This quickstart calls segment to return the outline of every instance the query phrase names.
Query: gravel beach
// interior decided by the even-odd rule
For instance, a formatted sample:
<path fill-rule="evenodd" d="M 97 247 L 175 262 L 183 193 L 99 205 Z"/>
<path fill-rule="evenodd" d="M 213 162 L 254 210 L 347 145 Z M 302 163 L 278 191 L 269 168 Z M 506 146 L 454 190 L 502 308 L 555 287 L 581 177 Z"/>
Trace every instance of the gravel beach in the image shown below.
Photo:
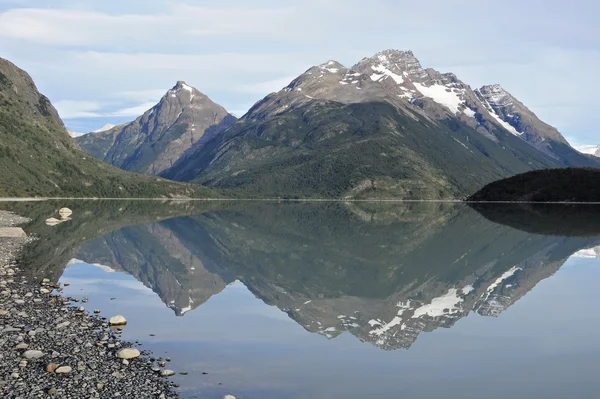
<path fill-rule="evenodd" d="M 72 398 L 179 398 L 173 386 L 164 376 L 172 374 L 158 365 L 164 365 L 161 359 L 152 359 L 151 354 L 134 347 L 131 343 L 120 341 L 118 328 L 108 326 L 108 320 L 98 315 L 90 315 L 78 306 L 78 301 L 86 301 L 82 298 L 64 298 L 57 283 L 46 279 L 34 282 L 28 281 L 20 272 L 16 260 L 23 247 L 31 238 L 0 238 L 0 396 L 4 398 L 42 398 L 49 397 Z M 12 213 L 0 211 L 0 227 L 14 226 L 28 221 Z M 103 315 L 109 318 L 116 315 Z"/>

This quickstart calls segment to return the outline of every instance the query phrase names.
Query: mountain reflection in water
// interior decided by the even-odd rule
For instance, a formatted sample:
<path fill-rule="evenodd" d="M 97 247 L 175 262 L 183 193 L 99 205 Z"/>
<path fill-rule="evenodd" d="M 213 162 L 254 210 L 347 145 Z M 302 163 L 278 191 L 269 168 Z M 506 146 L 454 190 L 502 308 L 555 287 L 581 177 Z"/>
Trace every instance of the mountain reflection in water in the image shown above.
<path fill-rule="evenodd" d="M 337 342 L 343 335 L 386 351 L 411 348 L 425 332 L 451 327 L 471 313 L 487 318 L 500 316 L 542 281 L 556 273 L 573 254 L 585 258 L 594 257 L 600 241 L 595 207 L 586 210 L 512 207 L 477 209 L 455 204 L 299 203 L 232 203 L 148 205 L 148 209 L 137 211 L 137 204 L 89 203 L 74 211 L 72 223 L 49 228 L 35 219 L 28 228 L 49 241 L 31 244 L 27 258 L 32 276 L 51 273 L 60 276 L 66 266 L 75 267 L 82 262 L 98 266 L 98 273 L 122 272 L 133 277 L 154 293 L 177 316 L 188 316 L 228 292 L 227 298 L 242 289 L 309 332 Z M 297 397 L 271 387 L 265 397 Z M 560 213 L 577 216 L 578 223 L 561 224 Z M 261 397 L 257 394 L 246 391 L 247 397 Z"/>

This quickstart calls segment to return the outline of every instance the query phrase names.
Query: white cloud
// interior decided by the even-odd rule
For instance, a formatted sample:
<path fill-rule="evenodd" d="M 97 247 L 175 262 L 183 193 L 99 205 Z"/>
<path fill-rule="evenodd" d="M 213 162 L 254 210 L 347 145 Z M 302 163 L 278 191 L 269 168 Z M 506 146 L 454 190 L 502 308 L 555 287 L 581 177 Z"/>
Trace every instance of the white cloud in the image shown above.
<path fill-rule="evenodd" d="M 140 90 L 122 91 L 110 94 L 113 98 L 118 99 L 138 101 L 146 101 L 144 102 L 154 101 L 156 102 L 166 93 L 167 89 L 150 89 L 148 90 Z"/>
<path fill-rule="evenodd" d="M 58 111 L 60 116 L 65 119 L 84 118 L 93 118 L 103 116 L 98 111 L 102 110 L 103 104 L 96 102 L 88 101 L 60 100 L 62 101 L 57 101 L 53 104 Z"/>
<path fill-rule="evenodd" d="M 290 82 L 296 78 L 296 76 L 289 76 L 275 79 L 251 84 L 244 84 L 237 87 L 237 91 L 260 94 L 264 95 L 281 90 L 283 87 L 287 86 Z"/>
<path fill-rule="evenodd" d="M 136 106 L 124 108 L 116 111 L 107 113 L 105 116 L 124 117 L 131 117 L 135 118 L 141 115 L 147 111 L 151 108 L 157 103 L 153 102 L 148 102 Z"/>
<path fill-rule="evenodd" d="M 233 8 L 210 8 L 193 6 L 174 2 L 168 13 L 151 15 L 145 14 L 114 14 L 103 12 L 67 9 L 33 8 L 23 8 L 8 10 L 0 14 L 0 35 L 7 37 L 46 44 L 69 45 L 86 45 L 113 44 L 116 39 L 136 42 L 165 37 L 170 38 L 180 36 L 224 36 L 272 33 L 271 29 L 282 18 L 291 16 L 292 10 L 284 8 L 270 9 L 257 9 L 245 7 Z"/>
<path fill-rule="evenodd" d="M 30 72 L 42 90 L 54 101 L 64 100 L 58 104 L 62 114 L 75 118 L 127 114 L 159 99 L 163 92 L 178 80 L 186 81 L 229 109 L 241 110 L 259 100 L 263 94 L 278 90 L 311 66 L 335 58 L 348 66 L 384 48 L 412 49 L 424 65 L 444 71 L 452 71 L 471 86 L 499 82 L 541 116 L 571 136 L 583 135 L 595 130 L 596 123 L 590 117 L 600 105 L 600 83 L 590 77 L 588 73 L 599 68 L 600 31 L 595 17 L 600 11 L 600 3 L 594 0 L 578 0 L 577 7 L 565 7 L 563 0 L 504 0 L 503 9 L 520 11 L 509 16 L 497 12 L 495 3 L 475 0 L 430 0 L 426 11 L 419 2 L 399 0 L 370 0 L 368 7 L 360 0 L 260 0 L 250 3 L 240 0 L 194 2 L 181 0 L 129 1 L 116 0 L 90 1 L 58 0 L 54 1 L 30 0 L 19 5 L 14 2 L 0 8 L 0 46 L 5 56 Z"/>

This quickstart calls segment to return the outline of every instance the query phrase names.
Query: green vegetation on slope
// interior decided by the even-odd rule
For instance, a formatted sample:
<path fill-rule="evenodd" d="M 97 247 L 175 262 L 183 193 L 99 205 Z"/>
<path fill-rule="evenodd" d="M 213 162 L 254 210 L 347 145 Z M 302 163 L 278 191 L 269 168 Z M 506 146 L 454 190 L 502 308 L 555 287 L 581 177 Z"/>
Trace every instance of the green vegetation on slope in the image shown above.
<path fill-rule="evenodd" d="M 566 168 L 560 169 L 541 170 L 529 172 L 491 183 L 467 199 L 470 201 L 478 202 L 485 201 L 537 202 L 600 202 L 600 169 L 594 168 Z"/>
<path fill-rule="evenodd" d="M 490 139 L 457 120 L 449 120 L 444 123 L 437 123 L 384 102 L 363 103 L 346 105 L 329 101 L 312 103 L 270 118 L 252 118 L 252 112 L 223 134 L 162 175 L 181 181 L 192 181 L 220 188 L 239 189 L 258 195 L 297 198 L 308 197 L 351 198 L 437 199 L 466 197 L 491 181 L 536 168 L 558 167 L 557 163 L 520 139 L 503 131 L 496 133 L 501 142 Z"/>
<path fill-rule="evenodd" d="M 128 173 L 96 160 L 75 148 L 55 110 L 48 99 L 38 93 L 30 77 L 24 72 L 5 60 L 0 59 L 0 197 L 46 196 L 93 197 L 173 197 L 181 196 L 198 197 L 214 196 L 212 191 L 204 187 L 171 182 L 153 177 Z"/>

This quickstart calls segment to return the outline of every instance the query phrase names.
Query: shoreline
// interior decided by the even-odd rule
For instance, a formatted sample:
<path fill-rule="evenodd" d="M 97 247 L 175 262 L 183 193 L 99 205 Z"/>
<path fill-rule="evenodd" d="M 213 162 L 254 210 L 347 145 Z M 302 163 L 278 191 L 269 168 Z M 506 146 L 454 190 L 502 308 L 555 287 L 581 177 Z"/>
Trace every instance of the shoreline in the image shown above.
<path fill-rule="evenodd" d="M 76 306 L 78 301 L 86 299 L 62 297 L 62 287 L 38 275 L 39 281 L 26 281 L 26 277 L 19 271 L 18 256 L 32 238 L 0 238 L 0 396 L 4 398 L 66 397 L 77 398 L 144 398 L 177 399 L 181 396 L 175 391 L 175 385 L 165 378 L 170 372 L 158 366 L 157 362 L 164 366 L 162 359 L 155 359 L 150 352 L 142 350 L 130 342 L 121 341 L 119 330 L 109 326 L 107 320 L 98 314 L 91 314 Z M 28 220 L 10 212 L 0 211 L 0 227 L 12 227 L 24 223 Z"/>
<path fill-rule="evenodd" d="M 275 198 L 171 198 L 124 198 L 102 197 L 0 197 L 0 203 L 17 202 L 39 202 L 59 200 L 64 201 L 149 201 L 172 202 L 281 202 L 296 202 L 300 203 L 317 202 L 329 203 L 346 202 L 397 203 L 412 203 L 469 204 L 524 204 L 547 205 L 600 205 L 600 201 L 581 202 L 571 201 L 550 201 L 546 202 L 532 201 L 500 201 L 486 200 L 474 201 L 459 199 L 433 200 L 429 199 L 416 199 L 412 200 L 404 199 L 354 199 L 332 198 L 315 198 L 297 199 Z"/>

